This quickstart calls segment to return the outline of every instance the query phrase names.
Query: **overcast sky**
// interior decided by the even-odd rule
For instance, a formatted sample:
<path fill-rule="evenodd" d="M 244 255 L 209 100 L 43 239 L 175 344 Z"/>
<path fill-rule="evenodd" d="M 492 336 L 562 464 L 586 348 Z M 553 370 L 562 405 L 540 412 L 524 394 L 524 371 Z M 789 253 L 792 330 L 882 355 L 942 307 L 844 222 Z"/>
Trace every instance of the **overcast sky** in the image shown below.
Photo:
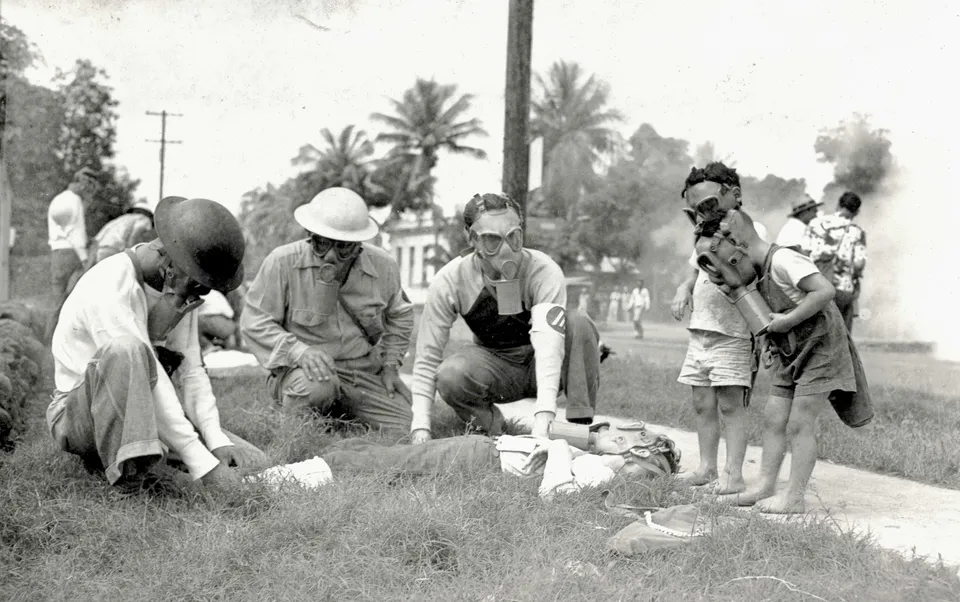
<path fill-rule="evenodd" d="M 119 105 L 117 161 L 142 181 L 139 193 L 157 202 L 158 146 L 144 140 L 159 137 L 160 119 L 143 113 L 165 109 L 185 116 L 168 120 L 168 137 L 184 143 L 168 147 L 166 193 L 210 197 L 235 208 L 243 192 L 269 181 L 278 184 L 293 173 L 289 161 L 302 143 L 318 143 L 321 127 L 337 131 L 351 123 L 375 132 L 369 113 L 389 110 L 386 97 L 399 97 L 417 76 L 434 77 L 476 95 L 474 114 L 482 119 L 491 136 L 473 142 L 489 151 L 488 161 L 442 156 L 437 171 L 440 202 L 448 207 L 465 202 L 474 192 L 500 188 L 507 0 L 390 0 L 384 1 L 258 0 L 4 0 L 4 17 L 24 31 L 41 49 L 47 64 L 33 78 L 47 82 L 55 67 L 68 68 L 76 58 L 88 58 L 108 71 Z M 812 146 L 818 131 L 858 111 L 871 114 L 876 125 L 891 129 L 900 161 L 933 153 L 943 147 L 944 95 L 953 85 L 935 81 L 946 65 L 957 63 L 952 39 L 960 22 L 948 2 L 854 2 L 847 0 L 809 0 L 805 2 L 670 0 L 587 1 L 537 0 L 533 41 L 534 70 L 544 70 L 557 59 L 574 60 L 612 85 L 612 104 L 626 115 L 625 136 L 646 120 L 663 135 L 714 142 L 721 156 L 734 158 L 742 172 L 763 177 L 768 171 L 787 177 L 806 177 L 815 196 L 830 177 L 830 169 L 816 162 Z M 295 12 L 334 30 L 324 33 L 293 17 Z"/>

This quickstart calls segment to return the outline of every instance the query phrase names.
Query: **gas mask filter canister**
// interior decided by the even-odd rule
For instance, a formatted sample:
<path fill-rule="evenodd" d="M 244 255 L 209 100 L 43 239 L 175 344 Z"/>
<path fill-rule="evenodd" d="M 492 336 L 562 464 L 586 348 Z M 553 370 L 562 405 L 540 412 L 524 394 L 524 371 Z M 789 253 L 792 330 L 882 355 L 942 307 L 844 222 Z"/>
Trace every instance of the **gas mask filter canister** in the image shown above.
<path fill-rule="evenodd" d="M 499 315 L 515 315 L 522 312 L 522 307 L 519 274 L 519 265 L 515 262 L 511 260 L 506 260 L 501 265 L 499 271 L 501 275 L 501 279 L 493 282 L 495 288 Z"/>

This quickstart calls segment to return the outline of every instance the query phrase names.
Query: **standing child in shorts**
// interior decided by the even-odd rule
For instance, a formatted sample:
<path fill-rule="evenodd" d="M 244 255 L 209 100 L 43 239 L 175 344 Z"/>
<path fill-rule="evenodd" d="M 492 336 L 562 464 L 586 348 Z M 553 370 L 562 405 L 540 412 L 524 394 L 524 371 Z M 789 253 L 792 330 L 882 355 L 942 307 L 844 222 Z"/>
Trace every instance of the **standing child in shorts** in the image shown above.
<path fill-rule="evenodd" d="M 750 217 L 738 210 L 728 222 L 729 232 L 718 238 L 700 238 L 697 243 L 698 251 L 714 246 L 717 261 L 733 264 L 745 282 L 759 274 L 758 291 L 773 311 L 766 338 L 775 348 L 773 361 L 774 377 L 770 397 L 766 407 L 760 482 L 743 493 L 726 498 L 740 505 L 756 505 L 761 511 L 769 513 L 800 513 L 804 511 L 804 494 L 817 458 L 815 421 L 826 402 L 830 401 L 849 427 L 865 425 L 873 417 L 861 364 L 834 300 L 835 289 L 809 258 L 791 249 L 769 244 L 756 235 Z M 789 485 L 785 491 L 775 493 L 776 481 L 789 443 L 791 454 Z M 714 275 L 714 283 L 722 282 Z"/>
<path fill-rule="evenodd" d="M 694 485 L 705 485 L 719 479 L 714 491 L 719 494 L 733 494 L 746 490 L 742 472 L 747 445 L 747 410 L 754 372 L 753 365 L 754 353 L 752 335 L 744 318 L 718 287 L 698 270 L 695 253 L 690 259 L 691 275 L 679 286 L 672 305 L 674 319 L 681 320 L 687 307 L 691 309 L 688 350 L 677 381 L 691 386 L 693 405 L 697 418 L 697 429 L 700 459 L 698 469 L 683 478 Z M 681 195 L 688 207 L 686 211 L 695 223 L 704 217 L 696 214 L 707 206 L 730 209 L 742 205 L 739 177 L 735 170 L 717 162 L 691 171 Z M 718 474 L 718 453 L 722 418 L 726 447 L 726 459 L 722 476 Z"/>

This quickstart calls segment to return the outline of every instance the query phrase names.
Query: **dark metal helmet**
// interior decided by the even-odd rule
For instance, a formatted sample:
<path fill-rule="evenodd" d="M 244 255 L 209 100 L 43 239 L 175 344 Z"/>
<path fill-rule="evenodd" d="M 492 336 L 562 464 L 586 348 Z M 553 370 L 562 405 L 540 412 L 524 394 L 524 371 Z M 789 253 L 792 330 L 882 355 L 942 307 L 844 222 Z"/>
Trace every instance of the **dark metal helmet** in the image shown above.
<path fill-rule="evenodd" d="M 244 274 L 242 262 L 245 250 L 245 240 L 239 224 L 236 219 L 226 207 L 208 199 L 187 199 L 183 197 L 166 197 L 160 201 L 155 211 L 155 229 L 171 261 L 194 280 L 212 289 L 225 292 L 236 289 L 243 282 Z"/>

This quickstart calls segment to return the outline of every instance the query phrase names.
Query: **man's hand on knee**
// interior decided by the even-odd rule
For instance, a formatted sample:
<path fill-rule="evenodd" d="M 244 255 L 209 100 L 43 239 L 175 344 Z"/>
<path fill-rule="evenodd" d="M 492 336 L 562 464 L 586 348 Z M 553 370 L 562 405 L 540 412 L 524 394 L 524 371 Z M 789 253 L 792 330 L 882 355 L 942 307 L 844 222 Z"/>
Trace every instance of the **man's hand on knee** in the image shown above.
<path fill-rule="evenodd" d="M 381 380 L 389 398 L 394 398 L 395 393 L 399 393 L 409 404 L 413 396 L 400 377 L 396 366 L 384 366 L 381 373 Z"/>
<path fill-rule="evenodd" d="M 297 366 L 303 370 L 308 380 L 314 381 L 326 381 L 335 376 L 335 364 L 331 356 L 318 346 L 311 346 L 305 351 L 297 362 Z"/>

